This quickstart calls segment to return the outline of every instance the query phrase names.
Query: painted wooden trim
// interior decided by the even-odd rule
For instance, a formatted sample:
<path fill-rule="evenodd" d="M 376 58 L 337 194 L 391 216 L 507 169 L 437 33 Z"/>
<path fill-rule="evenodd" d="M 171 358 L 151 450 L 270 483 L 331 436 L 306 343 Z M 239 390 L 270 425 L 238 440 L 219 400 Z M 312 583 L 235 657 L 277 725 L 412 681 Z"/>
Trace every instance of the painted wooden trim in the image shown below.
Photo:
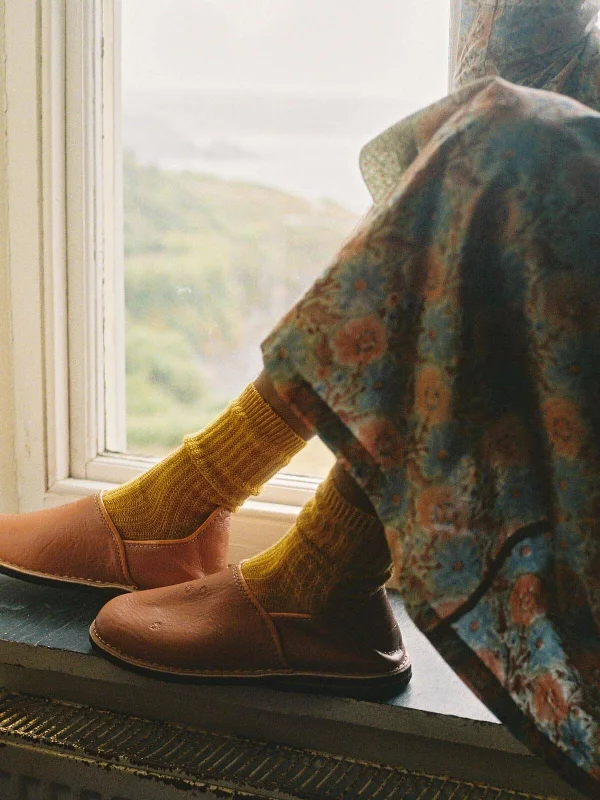
<path fill-rule="evenodd" d="M 301 509 L 302 504 L 298 504 L 298 497 L 291 496 L 295 503 L 288 504 L 265 501 L 262 494 L 258 499 L 252 498 L 246 501 L 232 520 L 229 563 L 238 563 L 267 549 L 280 539 L 294 523 Z M 114 488 L 119 484 L 87 480 L 67 479 L 56 483 L 44 497 L 44 506 L 48 508 L 77 500 L 95 493 L 103 489 Z M 388 588 L 399 589 L 397 576 L 393 575 L 387 584 Z"/>
<path fill-rule="evenodd" d="M 252 499 L 247 501 L 233 519 L 230 547 L 230 562 L 237 563 L 254 555 L 269 547 L 285 534 L 293 524 L 300 510 L 299 506 L 268 503 Z M 113 488 L 118 484 L 104 483 L 89 480 L 67 479 L 58 482 L 45 495 L 44 506 L 48 508 L 77 500 L 95 493 L 100 490 Z"/>
<path fill-rule="evenodd" d="M 4 177 L 8 207 L 8 233 L 9 243 L 8 268 L 12 322 L 12 365 L 14 409 L 14 447 L 20 510 L 38 508 L 46 490 L 45 387 L 43 356 L 43 303 L 41 274 L 43 259 L 43 224 L 41 206 L 41 142 L 39 121 L 41 70 L 39 54 L 40 8 L 39 3 L 24 3 L 20 0 L 5 0 L 6 92 L 6 173 Z"/>
<path fill-rule="evenodd" d="M 43 254 L 44 346 L 46 420 L 47 486 L 69 476 L 69 401 L 68 382 L 69 378 L 68 349 L 66 249 L 66 204 L 65 83 L 65 42 L 66 22 L 64 1 L 60 0 L 47 0 L 41 4 L 41 157 Z"/>
<path fill-rule="evenodd" d="M 4 510 L 28 510 L 41 507 L 47 486 L 68 475 L 68 415 L 66 325 L 65 231 L 64 42 L 64 0 L 41 0 L 35 3 L 6 0 L 2 3 L 5 65 L 2 109 L 4 113 L 0 178 L 3 184 L 3 259 L 0 339 L 4 342 L 0 385 L 3 429 L 12 431 L 13 445 L 0 445 L 2 451 L 0 507 Z M 12 481 L 16 482 L 16 490 L 9 489 Z"/>
<path fill-rule="evenodd" d="M 69 399 L 70 405 L 70 475 L 84 479 L 86 464 L 98 454 L 103 436 L 102 426 L 103 414 L 99 413 L 98 399 L 101 382 L 98 360 L 102 353 L 98 308 L 98 291 L 102 274 L 96 267 L 98 235 L 102 228 L 102 208 L 97 203 L 100 176 L 96 174 L 99 131 L 98 92 L 100 54 L 96 30 L 97 0 L 82 3 L 78 0 L 66 0 L 66 70 L 67 228 L 68 306 L 69 332 L 68 340 L 70 371 Z"/>
<path fill-rule="evenodd" d="M 18 508 L 17 480 L 15 456 L 14 421 L 13 362 L 10 344 L 12 340 L 12 317 L 10 275 L 9 216 L 9 193 L 2 191 L 0 195 L 0 510 L 15 512 Z M 0 179 L 6 184 L 7 168 L 7 102 L 6 69 L 7 58 L 5 42 L 5 0 L 0 0 Z"/>
<path fill-rule="evenodd" d="M 106 454 L 99 456 L 88 463 L 85 477 L 87 480 L 115 484 L 124 483 L 135 478 L 158 462 L 159 459 L 130 456 L 123 454 Z M 282 504 L 301 507 L 313 495 L 320 481 L 316 478 L 312 478 L 283 473 L 279 473 L 263 487 L 259 499 L 266 503 Z"/>
<path fill-rule="evenodd" d="M 102 166 L 103 182 L 102 195 L 104 226 L 102 233 L 103 269 L 103 292 L 104 374 L 105 450 L 112 452 L 125 452 L 127 447 L 126 428 L 125 301 L 125 283 L 123 249 L 123 183 L 121 127 L 122 123 L 121 62 L 121 0 L 103 0 L 102 63 Z"/>

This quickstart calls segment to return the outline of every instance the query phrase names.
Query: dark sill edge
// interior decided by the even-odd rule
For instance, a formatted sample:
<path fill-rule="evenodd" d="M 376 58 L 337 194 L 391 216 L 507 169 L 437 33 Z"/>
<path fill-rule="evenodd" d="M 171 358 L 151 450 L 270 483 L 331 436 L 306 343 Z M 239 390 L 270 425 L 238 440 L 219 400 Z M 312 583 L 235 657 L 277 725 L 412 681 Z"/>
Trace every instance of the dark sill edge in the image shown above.
<path fill-rule="evenodd" d="M 10 690 L 108 709 L 129 715 L 180 723 L 201 729 L 300 747 L 309 747 L 343 755 L 475 781 L 489 781 L 507 788 L 552 793 L 554 797 L 578 797 L 524 749 L 460 680 L 409 620 L 397 593 L 389 594 L 412 660 L 414 677 L 405 692 L 384 701 L 366 701 L 345 697 L 288 692 L 262 687 L 172 683 L 145 677 L 113 665 L 92 651 L 87 629 L 108 595 L 80 588 L 42 585 L 0 575 L 0 685 Z"/>

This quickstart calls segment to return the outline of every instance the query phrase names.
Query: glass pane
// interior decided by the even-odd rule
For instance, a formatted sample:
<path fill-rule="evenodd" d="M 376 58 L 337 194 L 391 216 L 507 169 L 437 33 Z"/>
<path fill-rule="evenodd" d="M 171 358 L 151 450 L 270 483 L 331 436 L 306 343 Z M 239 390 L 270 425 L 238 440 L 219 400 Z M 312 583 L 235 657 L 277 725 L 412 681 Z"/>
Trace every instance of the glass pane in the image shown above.
<path fill-rule="evenodd" d="M 123 0 L 123 42 L 124 244 L 125 248 L 128 451 L 160 456 L 177 445 L 185 433 L 202 428 L 261 370 L 259 342 L 331 260 L 370 203 L 357 166 L 360 147 L 389 124 L 443 95 L 446 91 L 450 0 L 352 0 Z M 322 475 L 328 470 L 332 456 L 316 441 L 287 469 L 302 474 Z"/>

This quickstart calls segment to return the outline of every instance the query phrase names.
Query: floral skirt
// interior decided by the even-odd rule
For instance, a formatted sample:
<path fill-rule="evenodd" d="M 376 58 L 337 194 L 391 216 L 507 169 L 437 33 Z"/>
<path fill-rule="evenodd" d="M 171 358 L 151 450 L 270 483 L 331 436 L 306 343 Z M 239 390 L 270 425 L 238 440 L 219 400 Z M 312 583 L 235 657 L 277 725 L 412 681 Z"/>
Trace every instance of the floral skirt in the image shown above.
<path fill-rule="evenodd" d="M 563 96 L 516 86 L 499 79 L 483 79 L 412 117 L 362 156 L 366 176 L 376 164 L 392 164 L 393 187 L 379 181 L 373 189 L 378 202 L 334 262 L 263 343 L 264 363 L 278 391 L 315 430 L 366 491 L 383 522 L 409 613 L 444 657 L 511 731 L 589 796 L 600 797 L 600 113 Z M 394 151 L 409 161 L 401 170 L 393 159 Z"/>

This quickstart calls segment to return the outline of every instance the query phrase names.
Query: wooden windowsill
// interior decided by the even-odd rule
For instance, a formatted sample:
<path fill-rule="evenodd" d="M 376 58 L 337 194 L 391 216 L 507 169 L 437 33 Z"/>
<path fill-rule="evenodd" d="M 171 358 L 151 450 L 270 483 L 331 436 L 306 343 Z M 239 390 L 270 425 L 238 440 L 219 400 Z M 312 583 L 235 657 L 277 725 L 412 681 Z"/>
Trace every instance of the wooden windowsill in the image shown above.
<path fill-rule="evenodd" d="M 87 632 L 90 622 L 107 598 L 90 590 L 45 586 L 0 576 L 0 684 L 9 690 L 107 709 L 129 715 L 174 722 L 195 728 L 347 756 L 383 764 L 512 789 L 571 799 L 579 797 L 515 740 L 478 699 L 461 682 L 408 619 L 397 595 L 391 596 L 413 662 L 414 678 L 406 691 L 389 701 L 369 702 L 342 697 L 285 692 L 262 687 L 177 684 L 145 677 L 113 665 L 92 651 Z"/>

